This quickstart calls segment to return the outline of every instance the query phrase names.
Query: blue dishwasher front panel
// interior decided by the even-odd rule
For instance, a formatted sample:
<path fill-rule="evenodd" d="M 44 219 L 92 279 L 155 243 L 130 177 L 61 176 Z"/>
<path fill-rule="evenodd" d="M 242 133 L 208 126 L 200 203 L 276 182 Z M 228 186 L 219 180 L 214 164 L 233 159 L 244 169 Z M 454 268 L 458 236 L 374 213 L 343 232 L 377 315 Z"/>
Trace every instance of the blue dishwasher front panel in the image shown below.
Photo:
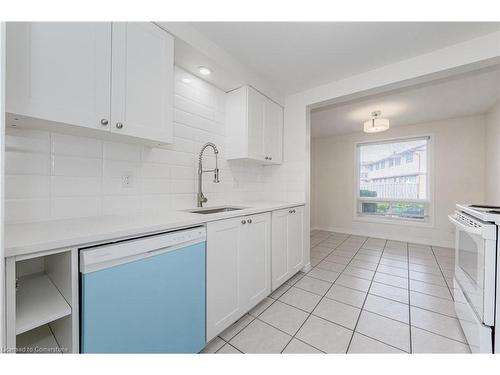
<path fill-rule="evenodd" d="M 197 244 L 93 272 L 81 274 L 81 353 L 197 353 L 205 346 L 205 241 Z"/>

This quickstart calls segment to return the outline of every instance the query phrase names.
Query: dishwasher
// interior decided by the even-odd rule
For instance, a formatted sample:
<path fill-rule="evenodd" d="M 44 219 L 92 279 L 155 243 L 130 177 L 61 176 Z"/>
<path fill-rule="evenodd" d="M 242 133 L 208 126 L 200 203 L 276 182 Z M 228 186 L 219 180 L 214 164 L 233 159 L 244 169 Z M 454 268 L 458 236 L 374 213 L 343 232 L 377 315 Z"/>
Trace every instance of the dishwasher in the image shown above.
<path fill-rule="evenodd" d="M 205 272 L 206 231 L 203 226 L 170 232 L 81 249 L 80 254 L 80 347 L 82 353 L 198 353 L 205 345 L 205 315 L 206 303 Z"/>

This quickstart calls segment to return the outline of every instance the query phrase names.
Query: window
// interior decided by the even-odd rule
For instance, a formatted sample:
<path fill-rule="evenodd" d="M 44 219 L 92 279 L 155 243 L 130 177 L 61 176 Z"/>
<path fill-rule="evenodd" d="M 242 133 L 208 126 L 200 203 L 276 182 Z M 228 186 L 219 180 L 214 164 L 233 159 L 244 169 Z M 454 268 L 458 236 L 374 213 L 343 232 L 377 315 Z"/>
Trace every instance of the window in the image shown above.
<path fill-rule="evenodd" d="M 357 210 L 358 216 L 365 216 L 389 219 L 427 221 L 429 208 L 429 180 L 428 173 L 429 151 L 429 137 L 407 139 L 359 144 L 357 148 L 358 154 L 358 179 Z M 376 165 L 375 171 L 367 170 L 361 166 Z M 386 159 L 389 166 L 395 165 L 399 168 L 384 168 Z M 401 166 L 401 157 L 407 162 Z"/>

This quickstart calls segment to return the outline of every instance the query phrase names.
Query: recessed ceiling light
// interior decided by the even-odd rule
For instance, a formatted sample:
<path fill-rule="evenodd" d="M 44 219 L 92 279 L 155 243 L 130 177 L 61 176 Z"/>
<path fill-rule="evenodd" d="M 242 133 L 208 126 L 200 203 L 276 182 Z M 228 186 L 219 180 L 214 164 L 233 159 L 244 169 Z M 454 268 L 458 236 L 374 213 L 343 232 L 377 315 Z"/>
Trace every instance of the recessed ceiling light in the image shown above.
<path fill-rule="evenodd" d="M 375 133 L 384 131 L 389 129 L 389 120 L 387 119 L 380 118 L 381 114 L 381 111 L 375 111 L 371 113 L 371 119 L 365 122 L 364 123 L 364 132 L 367 133 Z"/>
<path fill-rule="evenodd" d="M 182 78 L 182 82 L 187 83 L 191 83 L 191 79 L 187 78 Z"/>
<path fill-rule="evenodd" d="M 212 72 L 210 68 L 202 66 L 200 66 L 199 69 L 200 74 L 205 75 L 210 75 Z"/>

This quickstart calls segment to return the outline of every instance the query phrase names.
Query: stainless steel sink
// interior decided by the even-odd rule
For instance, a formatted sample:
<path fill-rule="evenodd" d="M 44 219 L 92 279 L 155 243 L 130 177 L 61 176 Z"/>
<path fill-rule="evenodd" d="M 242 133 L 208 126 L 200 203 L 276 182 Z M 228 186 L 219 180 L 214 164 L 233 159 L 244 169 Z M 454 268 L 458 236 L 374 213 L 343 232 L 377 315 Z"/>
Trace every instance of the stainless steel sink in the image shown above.
<path fill-rule="evenodd" d="M 219 207 L 217 208 L 207 208 L 203 209 L 189 210 L 188 212 L 200 214 L 212 214 L 216 213 L 227 212 L 244 209 L 246 207 Z"/>

